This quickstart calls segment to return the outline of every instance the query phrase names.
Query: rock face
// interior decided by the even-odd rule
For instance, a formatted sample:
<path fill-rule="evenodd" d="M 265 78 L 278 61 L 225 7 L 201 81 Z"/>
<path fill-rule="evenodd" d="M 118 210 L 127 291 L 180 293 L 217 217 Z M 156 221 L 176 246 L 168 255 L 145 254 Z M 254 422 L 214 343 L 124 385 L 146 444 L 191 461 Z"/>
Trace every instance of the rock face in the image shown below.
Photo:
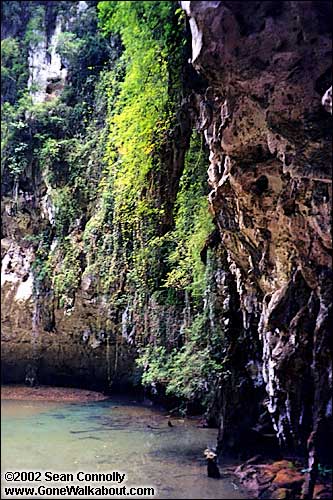
<path fill-rule="evenodd" d="M 2 329 L 2 382 L 7 383 L 37 383 L 88 387 L 109 388 L 114 378 L 120 383 L 127 383 L 133 373 L 134 352 L 128 340 L 121 335 L 121 325 L 116 329 L 112 315 L 105 305 L 105 297 L 97 298 L 87 272 L 84 277 L 74 300 L 60 307 L 54 293 L 54 287 L 44 279 L 38 277 L 35 265 L 40 249 L 39 237 L 45 231 L 51 234 L 51 252 L 56 250 L 59 243 L 54 234 L 57 210 L 53 202 L 54 188 L 39 167 L 35 155 L 30 158 L 29 166 L 17 176 L 5 169 L 2 181 L 2 266 L 1 275 Z M 25 50 L 20 61 L 23 70 L 27 65 L 27 77 L 26 88 L 35 106 L 21 118 L 21 127 L 34 121 L 34 110 L 43 105 L 50 117 L 54 111 L 51 106 L 61 94 L 69 78 L 68 70 L 71 66 L 70 60 L 61 54 L 59 48 L 67 37 L 73 44 L 77 39 L 77 25 L 90 30 L 92 38 L 96 33 L 96 4 L 79 1 L 60 6 L 53 2 L 36 2 L 35 9 L 17 2 L 7 2 L 2 20 L 2 35 L 10 40 L 19 41 Z M 82 234 L 71 235 L 73 243 L 80 249 L 82 245 Z M 44 122 L 42 133 L 48 132 Z M 6 18 L 6 9 L 10 10 Z M 31 129 L 30 135 L 36 132 Z"/>
<path fill-rule="evenodd" d="M 237 288 L 243 320 L 237 336 L 231 340 L 231 348 L 241 346 L 249 371 L 242 383 L 225 389 L 221 397 L 222 411 L 220 441 L 221 448 L 227 443 L 229 417 L 224 408 L 233 406 L 240 394 L 249 415 L 252 400 L 244 389 L 251 375 L 259 388 L 264 386 L 266 393 L 260 404 L 268 409 L 275 433 L 282 447 L 302 451 L 307 446 L 311 454 L 322 453 L 322 446 L 332 429 L 331 387 L 332 383 L 331 344 L 329 340 L 329 324 L 332 320 L 331 283 L 331 239 L 330 232 L 332 191 L 331 176 L 331 124 L 328 112 L 331 106 L 331 42 L 329 22 L 331 7 L 330 2 L 249 2 L 194 1 L 181 3 L 188 16 L 192 35 L 192 64 L 207 82 L 206 90 L 196 97 L 198 126 L 203 131 L 210 150 L 209 182 L 212 189 L 209 200 Z M 261 359 L 253 358 L 253 346 L 257 346 Z M 258 423 L 249 418 L 248 429 Z"/>
<path fill-rule="evenodd" d="M 33 102 L 43 102 L 51 97 L 55 89 L 59 90 L 63 88 L 66 77 L 67 71 L 62 63 L 60 54 L 56 50 L 60 35 L 62 31 L 61 22 L 61 18 L 57 17 L 55 21 L 55 28 L 50 40 L 48 40 L 48 34 L 43 31 L 39 32 L 40 40 L 35 47 L 31 48 L 29 52 L 29 68 L 30 72 L 28 84 L 32 94 Z"/>
<path fill-rule="evenodd" d="M 256 456 L 241 465 L 235 470 L 235 474 L 246 487 L 253 492 L 255 498 L 266 499 L 297 499 L 302 498 L 302 487 L 305 479 L 301 467 L 297 466 L 288 460 L 282 460 L 269 464 L 261 464 L 260 456 Z M 332 498 L 331 484 L 328 482 L 325 484 L 317 484 L 314 489 L 313 498 L 316 499 Z"/>
<path fill-rule="evenodd" d="M 55 2 L 36 2 L 36 8 L 29 2 L 5 2 L 2 20 L 2 31 L 7 49 L 7 86 L 3 91 L 2 100 L 10 111 L 5 118 L 7 144 L 4 153 L 4 172 L 2 187 L 2 379 L 4 383 L 54 384 L 78 386 L 110 387 L 111 383 L 123 384 L 138 382 L 138 376 L 134 361 L 139 343 L 145 337 L 152 338 L 163 329 L 169 344 L 176 344 L 179 331 L 187 325 L 185 304 L 161 306 L 151 292 L 144 301 L 132 288 L 128 291 L 128 267 L 119 263 L 126 252 L 125 241 L 110 212 L 107 224 L 101 223 L 103 236 L 110 236 L 105 245 L 97 229 L 97 221 L 103 217 L 100 183 L 105 164 L 103 159 L 107 148 L 107 101 L 110 88 L 106 83 L 105 71 L 111 71 L 122 50 L 116 37 L 104 38 L 97 27 L 97 1 Z M 181 124 L 173 130 L 161 155 L 161 160 L 168 175 L 161 169 L 152 174 L 149 184 L 154 187 L 154 196 L 165 209 L 158 236 L 165 234 L 174 224 L 172 214 L 191 134 L 190 118 L 180 108 Z M 26 82 L 19 82 L 14 70 L 18 67 L 26 71 Z M 26 96 L 26 107 L 19 100 L 19 90 Z M 96 261 L 104 270 L 101 278 Z M 20 154 L 24 150 L 22 163 L 18 166 Z M 13 53 L 18 60 L 12 68 Z"/>
<path fill-rule="evenodd" d="M 332 360 L 328 326 L 332 318 L 330 233 L 332 188 L 331 179 L 331 3 L 314 1 L 291 2 L 181 1 L 192 35 L 192 65 L 184 65 L 179 124 L 170 132 L 167 146 L 160 154 L 163 167 L 153 173 L 150 185 L 165 208 L 157 237 L 165 237 L 175 224 L 174 208 L 193 126 L 203 134 L 209 151 L 208 182 L 210 187 L 209 204 L 216 226 L 201 252 L 203 263 L 214 254 L 210 283 L 202 300 L 211 324 L 221 326 L 225 372 L 214 388 L 215 398 L 208 407 L 211 419 L 219 422 L 219 450 L 253 451 L 261 444 L 308 454 L 311 471 L 318 461 L 326 464 L 325 445 L 332 434 Z M 27 47 L 27 81 L 35 106 L 14 119 L 14 160 L 28 157 L 21 171 L 12 161 L 3 177 L 2 231 L 3 381 L 23 382 L 28 369 L 31 386 L 37 373 L 42 382 L 77 385 L 106 384 L 116 379 L 129 381 L 134 373 L 135 344 L 143 339 L 154 346 L 157 334 L 163 337 L 164 346 L 182 348 L 184 334 L 193 320 L 188 292 L 160 303 L 157 295 L 146 290 L 144 300 L 128 284 L 128 267 L 118 265 L 125 244 L 112 216 L 112 199 L 106 198 L 106 218 L 100 213 L 98 187 L 102 177 L 105 143 L 100 157 L 96 138 L 107 136 L 105 87 L 99 88 L 102 78 L 99 72 L 121 54 L 115 41 L 105 49 L 105 40 L 97 37 L 96 2 L 41 2 L 48 25 L 35 45 Z M 29 19 L 24 8 L 20 18 L 4 25 L 4 35 L 25 38 Z M 109 290 L 102 290 L 99 269 L 103 270 Z M 89 41 L 79 37 L 88 29 L 92 30 Z M 56 51 L 60 39 L 66 58 Z M 93 268 L 97 257 L 107 265 Z M 29 150 L 34 139 L 39 156 Z M 47 279 L 47 266 L 52 266 L 53 275 Z M 306 487 L 311 490 L 312 475 Z"/>
<path fill-rule="evenodd" d="M 13 199 L 5 195 L 3 199 L 2 229 L 5 236 L 2 240 L 1 300 L 2 306 L 2 380 L 6 383 L 23 382 L 30 366 L 35 366 L 38 380 L 47 384 L 100 387 L 107 388 L 115 377 L 119 382 L 128 381 L 132 375 L 134 353 L 128 340 L 119 333 L 122 324 L 116 329 L 112 316 L 101 296 L 98 301 L 89 281 L 89 274 L 85 276 L 75 298 L 75 303 L 64 309 L 59 307 L 52 288 L 38 286 L 33 265 L 36 258 L 37 247 L 29 241 L 29 237 L 43 230 L 48 221 L 47 214 L 41 213 L 44 185 L 40 180 L 40 185 L 35 187 L 30 199 L 22 193 L 18 196 L 14 211 L 12 209 Z"/>

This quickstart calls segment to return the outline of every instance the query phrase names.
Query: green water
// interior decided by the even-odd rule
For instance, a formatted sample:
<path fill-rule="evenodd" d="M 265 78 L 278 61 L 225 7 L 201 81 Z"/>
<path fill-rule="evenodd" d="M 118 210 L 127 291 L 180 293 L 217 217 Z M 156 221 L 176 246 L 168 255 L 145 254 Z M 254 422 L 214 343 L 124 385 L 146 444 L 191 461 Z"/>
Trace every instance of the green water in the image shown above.
<path fill-rule="evenodd" d="M 193 422 L 186 420 L 173 420 L 174 427 L 168 427 L 166 415 L 149 407 L 125 400 L 88 403 L 68 404 L 36 401 L 32 402 L 2 400 L 2 471 L 9 470 L 77 471 L 102 472 L 122 471 L 126 473 L 128 478 L 127 485 L 152 486 L 157 490 L 157 498 L 185 498 L 236 499 L 247 498 L 229 476 L 220 480 L 210 479 L 206 476 L 205 461 L 202 454 L 207 445 L 213 445 L 216 441 L 216 430 L 198 428 Z"/>

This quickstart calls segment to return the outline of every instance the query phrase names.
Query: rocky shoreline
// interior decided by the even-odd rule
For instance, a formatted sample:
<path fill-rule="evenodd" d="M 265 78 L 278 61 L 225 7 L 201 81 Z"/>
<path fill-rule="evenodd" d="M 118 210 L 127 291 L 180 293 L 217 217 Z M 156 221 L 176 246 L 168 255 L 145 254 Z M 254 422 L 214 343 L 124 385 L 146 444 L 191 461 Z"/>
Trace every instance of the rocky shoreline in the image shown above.
<path fill-rule="evenodd" d="M 262 499 L 277 499 L 281 500 L 288 499 L 302 499 L 309 498 L 304 494 L 306 482 L 306 470 L 301 462 L 297 460 L 286 459 L 270 462 L 264 457 L 258 455 L 248 460 L 244 463 L 236 468 L 232 468 L 231 472 L 235 475 L 242 485 L 246 489 L 253 494 L 253 498 Z M 333 497 L 331 477 L 320 475 L 314 488 L 313 499 L 332 499 Z"/>
<path fill-rule="evenodd" d="M 7 385 L 1 387 L 1 399 L 20 400 L 45 401 L 68 402 L 76 402 L 81 403 L 102 401 L 108 399 L 108 396 L 101 393 L 89 390 L 73 388 L 61 387 L 40 386 L 31 388 L 18 385 Z"/>

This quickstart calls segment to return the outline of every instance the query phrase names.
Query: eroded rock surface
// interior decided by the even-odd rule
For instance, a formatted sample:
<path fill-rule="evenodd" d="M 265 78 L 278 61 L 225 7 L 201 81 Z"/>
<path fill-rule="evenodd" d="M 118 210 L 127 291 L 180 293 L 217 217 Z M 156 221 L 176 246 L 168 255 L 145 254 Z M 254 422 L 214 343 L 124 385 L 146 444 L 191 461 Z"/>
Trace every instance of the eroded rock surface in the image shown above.
<path fill-rule="evenodd" d="M 331 7 L 330 2 L 228 2 L 209 2 L 194 1 L 181 3 L 189 18 L 193 42 L 192 64 L 207 82 L 207 89 L 196 96 L 198 129 L 203 130 L 210 150 L 209 182 L 212 188 L 209 199 L 237 287 L 244 322 L 236 338 L 230 340 L 234 346 L 241 342 L 247 354 L 249 366 L 257 365 L 251 354 L 251 344 L 258 341 L 261 352 L 256 379 L 259 387 L 261 373 L 266 393 L 261 406 L 268 409 L 276 436 L 283 447 L 303 451 L 312 432 L 308 447 L 314 455 L 322 452 L 322 443 L 330 436 L 332 419 L 331 400 L 332 368 L 328 326 L 332 318 L 331 287 L 331 237 L 330 233 L 332 186 L 331 181 L 331 123 L 329 114 L 331 103 L 331 38 L 329 22 Z M 231 394 L 225 388 L 220 439 L 229 433 L 222 421 L 229 419 L 224 408 L 238 401 L 240 391 L 246 399 L 243 380 L 242 389 L 235 387 Z M 244 409 L 251 405 L 251 398 L 243 401 Z"/>
<path fill-rule="evenodd" d="M 282 460 L 276 461 L 270 464 L 263 464 L 260 457 L 256 456 L 236 468 L 235 473 L 243 485 L 247 487 L 249 491 L 253 492 L 255 498 L 266 499 L 298 499 L 302 498 L 302 486 L 305 480 L 304 472 L 300 466 L 296 466 L 293 462 L 286 460 Z M 316 485 L 313 496 L 314 499 L 332 498 L 332 487 L 328 480 Z"/>
<path fill-rule="evenodd" d="M 223 325 L 226 358 L 224 379 L 218 381 L 210 411 L 219 423 L 219 449 L 233 449 L 247 453 L 262 442 L 303 453 L 308 449 L 311 471 L 318 461 L 328 461 L 324 451 L 331 435 L 332 408 L 331 401 L 332 370 L 329 324 L 332 319 L 331 286 L 331 115 L 331 6 L 329 2 L 285 2 L 192 1 L 182 2 L 192 33 L 192 58 L 183 105 L 178 114 L 185 115 L 164 153 L 163 168 L 155 174 L 156 196 L 168 200 L 160 234 L 164 236 L 173 224 L 173 208 L 192 125 L 203 133 L 210 152 L 208 172 L 209 202 L 217 228 L 202 251 L 202 261 L 207 264 L 207 248 L 216 250 L 210 295 L 204 298 L 212 321 Z M 153 344 L 157 331 L 165 332 L 165 342 L 174 347 L 189 324 L 190 309 L 185 300 L 179 307 L 159 305 L 153 296 L 148 297 L 139 314 L 138 298 L 134 293 L 129 301 L 117 303 L 117 293 L 125 288 L 126 270 L 121 268 L 114 292 L 115 304 L 99 290 L 98 276 L 89 269 L 89 255 L 84 255 L 82 237 L 88 214 L 81 214 L 66 234 L 79 256 L 80 266 L 76 293 L 66 293 L 66 303 L 58 305 L 51 285 L 34 275 L 33 265 L 42 244 L 33 243 L 31 237 L 47 229 L 53 233 L 57 211 L 52 202 L 52 185 L 30 163 L 18 180 L 3 179 L 3 337 L 4 381 L 9 373 L 12 381 L 23 381 L 27 364 L 40 361 L 39 372 L 44 382 L 89 383 L 107 383 L 117 374 L 128 379 L 133 368 L 134 344 L 145 336 Z M 49 104 L 60 92 L 67 74 L 54 51 L 46 55 L 47 36 L 34 55 L 37 67 L 45 65 L 36 101 Z M 57 255 L 53 262 L 60 266 L 62 257 L 59 241 L 51 235 L 51 251 Z M 55 43 L 60 27 L 55 17 L 47 37 Z M 66 170 L 58 171 L 54 189 L 65 184 Z M 86 12 L 87 2 L 77 2 L 77 13 Z M 38 78 L 30 64 L 30 83 Z M 98 179 L 100 164 L 91 174 Z M 97 241 L 92 241 L 92 249 L 97 251 Z M 122 241 L 116 240 L 120 253 Z M 308 489 L 312 490 L 310 475 Z"/>
<path fill-rule="evenodd" d="M 36 158 L 30 159 L 26 168 L 15 175 L 5 168 L 2 178 L 1 294 L 2 312 L 2 383 L 52 384 L 109 388 L 116 372 L 118 380 L 127 382 L 132 377 L 134 353 L 128 340 L 121 335 L 121 324 L 116 330 L 111 313 L 106 312 L 105 297 L 96 298 L 96 291 L 92 285 L 89 273 L 83 274 L 84 266 L 82 266 L 82 285 L 77 294 L 61 307 L 55 296 L 53 284 L 37 268 L 36 263 L 40 257 L 42 243 L 40 237 L 44 231 L 51 235 L 51 251 L 57 252 L 61 246 L 53 234 L 56 221 L 56 209 L 52 197 L 55 188 L 37 166 Z M 62 103 L 58 99 L 68 81 L 69 56 L 64 56 L 60 49 L 66 38 L 73 42 L 76 38 L 74 27 L 89 22 L 90 29 L 93 34 L 96 5 L 92 2 L 79 1 L 60 6 L 53 2 L 45 2 L 43 7 L 36 5 L 36 10 L 13 5 L 13 10 L 2 18 L 2 36 L 11 40 L 14 36 L 17 40 L 26 38 L 27 49 L 20 62 L 23 69 L 27 69 L 27 91 L 36 107 L 32 107 L 21 118 L 20 127 L 34 123 L 36 109 L 48 109 L 49 117 L 53 112 L 52 107 L 46 108 L 54 102 L 61 107 Z M 80 250 L 82 246 L 82 234 L 77 230 L 72 237 L 74 243 Z M 14 2 L 8 2 L 5 8 L 10 9 Z M 26 36 L 33 25 L 33 32 Z M 61 265 L 61 256 L 58 261 Z"/>

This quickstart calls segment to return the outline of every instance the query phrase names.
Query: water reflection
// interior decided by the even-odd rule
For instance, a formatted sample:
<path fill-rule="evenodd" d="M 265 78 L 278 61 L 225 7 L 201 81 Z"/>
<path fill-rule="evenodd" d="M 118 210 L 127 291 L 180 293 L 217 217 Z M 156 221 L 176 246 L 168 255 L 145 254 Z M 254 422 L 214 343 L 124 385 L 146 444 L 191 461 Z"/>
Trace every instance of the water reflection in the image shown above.
<path fill-rule="evenodd" d="M 164 413 L 142 405 L 122 400 L 71 404 L 37 401 L 33 402 L 2 400 L 2 470 L 26 470 L 75 471 L 79 470 L 95 472 L 104 471 L 119 471 L 126 472 L 128 477 L 128 485 L 152 485 L 158 490 L 157 498 L 187 498 L 236 499 L 247 498 L 245 494 L 233 484 L 231 479 L 216 480 L 207 478 L 205 463 L 202 452 L 209 445 L 213 445 L 216 440 L 216 430 L 198 428 L 194 422 L 187 420 L 175 419 L 171 428 L 167 425 L 168 419 Z"/>

